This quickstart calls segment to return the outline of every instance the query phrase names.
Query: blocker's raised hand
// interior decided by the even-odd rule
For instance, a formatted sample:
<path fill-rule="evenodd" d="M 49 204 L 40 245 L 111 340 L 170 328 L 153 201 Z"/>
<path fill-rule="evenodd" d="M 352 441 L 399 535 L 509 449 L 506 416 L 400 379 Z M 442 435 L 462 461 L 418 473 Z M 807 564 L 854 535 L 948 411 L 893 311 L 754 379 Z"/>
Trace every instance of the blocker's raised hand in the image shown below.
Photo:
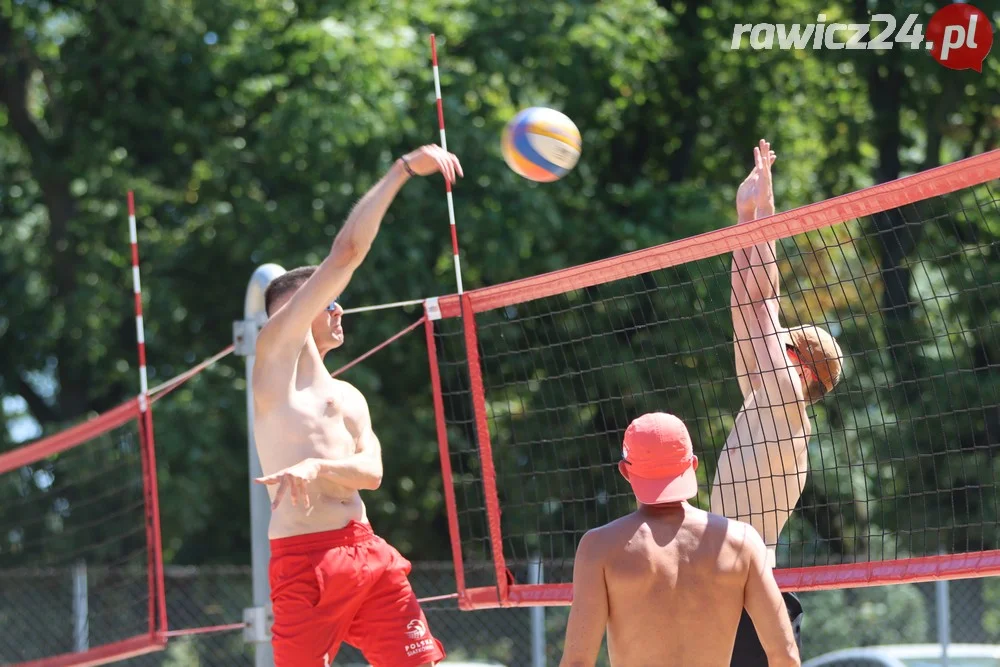
<path fill-rule="evenodd" d="M 756 191 L 756 197 L 757 217 L 765 217 L 773 214 L 775 210 L 771 168 L 777 157 L 775 153 L 771 150 L 769 142 L 762 138 L 754 151 L 755 159 L 755 169 L 759 175 Z"/>
<path fill-rule="evenodd" d="M 465 176 L 457 157 L 439 146 L 431 144 L 423 146 L 405 155 L 401 159 L 415 175 L 425 176 L 440 172 L 451 184 L 456 181 L 457 176 Z"/>
<path fill-rule="evenodd" d="M 768 142 L 761 140 L 759 145 L 754 148 L 754 167 L 738 189 L 736 200 L 737 211 L 741 220 L 746 221 L 772 214 L 774 209 L 770 167 L 776 159 L 776 154 L 771 150 Z M 768 160 L 762 159 L 765 154 Z M 770 206 L 768 211 L 768 202 Z"/>

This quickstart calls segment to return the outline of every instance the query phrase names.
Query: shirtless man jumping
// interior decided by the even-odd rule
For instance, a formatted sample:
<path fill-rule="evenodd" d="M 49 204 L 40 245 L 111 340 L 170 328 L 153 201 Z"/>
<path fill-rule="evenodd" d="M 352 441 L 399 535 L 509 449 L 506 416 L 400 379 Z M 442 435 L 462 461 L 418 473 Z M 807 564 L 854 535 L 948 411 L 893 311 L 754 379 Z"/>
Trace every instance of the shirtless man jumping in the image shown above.
<path fill-rule="evenodd" d="M 272 500 L 270 581 L 274 620 L 272 640 L 276 667 L 329 667 L 343 641 L 358 648 L 375 667 L 413 667 L 435 664 L 446 656 L 442 646 L 431 634 L 425 617 L 407 579 L 411 564 L 372 530 L 359 491 L 378 489 L 383 475 L 381 453 L 364 396 L 350 384 L 331 378 L 322 360 L 326 354 L 345 342 L 341 321 L 343 310 L 336 301 L 369 251 L 389 205 L 409 177 L 440 173 L 452 183 L 463 171 L 457 157 L 436 146 L 425 146 L 397 160 L 387 174 L 358 202 L 335 239 L 328 256 L 318 267 L 300 267 L 275 278 L 264 295 L 269 319 L 258 335 L 253 381 L 255 438 L 264 476 L 255 481 L 267 485 Z"/>
<path fill-rule="evenodd" d="M 638 511 L 585 533 L 576 552 L 573 579 L 573 596 L 561 667 L 594 667 L 606 630 L 610 662 L 617 667 L 643 667 L 663 665 L 718 667 L 730 661 L 741 611 L 746 607 L 757 625 L 770 667 L 799 665 L 799 656 L 789 618 L 771 571 L 764 542 L 750 525 L 710 514 L 687 503 L 697 492 L 697 465 L 688 430 L 681 420 L 671 414 L 655 413 L 639 416 L 626 430 L 619 470 L 630 484 L 639 504 Z"/>
<path fill-rule="evenodd" d="M 768 551 L 769 566 L 775 566 L 775 549 L 781 532 L 798 501 L 807 478 L 810 423 L 805 408 L 832 390 L 840 380 L 842 352 L 833 337 L 821 328 L 809 325 L 786 329 L 779 324 L 779 274 L 773 241 L 733 253 L 731 307 L 734 332 L 736 372 L 744 400 L 720 457 L 711 492 L 711 512 L 749 523 L 762 535 Z M 776 158 L 767 141 L 763 140 L 754 149 L 755 167 L 736 193 L 739 224 L 774 214 L 771 166 Z M 744 613 L 732 666 L 767 665 L 749 619 Z M 796 624 L 801 622 L 801 607 L 794 595 L 785 594 L 785 601 Z"/>

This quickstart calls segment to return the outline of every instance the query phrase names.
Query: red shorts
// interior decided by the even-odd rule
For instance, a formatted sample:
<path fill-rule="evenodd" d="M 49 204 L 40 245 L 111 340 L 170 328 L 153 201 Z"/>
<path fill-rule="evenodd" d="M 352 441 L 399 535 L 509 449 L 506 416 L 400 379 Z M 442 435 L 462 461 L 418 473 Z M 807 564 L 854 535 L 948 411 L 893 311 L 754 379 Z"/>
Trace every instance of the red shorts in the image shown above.
<path fill-rule="evenodd" d="M 411 667 L 441 661 L 446 656 L 442 646 L 431 634 L 425 617 L 407 578 L 412 566 L 396 549 L 374 534 L 370 525 L 352 521 L 342 529 L 272 540 L 269 572 L 274 620 L 272 631 L 272 643 L 276 667 L 328 667 L 344 641 L 357 648 L 374 667 Z"/>

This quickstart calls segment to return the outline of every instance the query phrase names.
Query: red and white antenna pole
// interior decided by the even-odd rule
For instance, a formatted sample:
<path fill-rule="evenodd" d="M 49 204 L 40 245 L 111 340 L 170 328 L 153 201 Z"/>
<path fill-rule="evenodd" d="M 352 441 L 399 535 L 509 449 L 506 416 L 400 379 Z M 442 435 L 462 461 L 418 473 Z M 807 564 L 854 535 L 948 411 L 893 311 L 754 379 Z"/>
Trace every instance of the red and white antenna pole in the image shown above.
<path fill-rule="evenodd" d="M 459 249 L 451 183 L 445 178 L 446 193 L 453 253 L 458 295 L 463 295 L 463 286 L 460 265 Z M 442 98 L 435 35 L 431 33 L 430 40 L 433 71 L 440 134 L 441 146 L 447 152 L 447 146 Z"/>
<path fill-rule="evenodd" d="M 142 305 L 138 245 L 134 195 L 131 190 L 127 193 L 130 241 L 132 258 L 133 285 L 140 381 L 140 393 L 138 399 L 141 416 L 140 436 L 143 444 L 143 455 L 142 459 L 147 500 L 147 544 L 149 588 L 149 631 L 165 642 L 165 633 L 168 626 L 164 586 L 161 531 L 160 526 L 155 451 L 152 414 L 148 393 L 148 383 Z"/>
<path fill-rule="evenodd" d="M 146 363 L 146 354 L 144 332 L 138 247 L 137 242 L 137 231 L 134 198 L 134 193 L 130 189 L 128 197 L 129 228 L 132 259 L 132 266 L 138 353 L 140 380 L 140 408 L 144 413 L 147 407 L 148 381 Z"/>

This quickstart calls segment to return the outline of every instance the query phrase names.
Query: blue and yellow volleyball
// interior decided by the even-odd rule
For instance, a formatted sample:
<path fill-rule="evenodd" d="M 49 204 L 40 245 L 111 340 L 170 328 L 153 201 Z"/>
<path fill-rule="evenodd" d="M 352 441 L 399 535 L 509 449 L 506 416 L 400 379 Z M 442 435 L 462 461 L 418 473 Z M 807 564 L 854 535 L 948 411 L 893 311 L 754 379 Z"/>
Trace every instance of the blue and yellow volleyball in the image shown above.
<path fill-rule="evenodd" d="M 581 134 L 573 121 L 564 114 L 553 109 L 541 107 L 533 107 L 521 111 L 508 123 L 504 130 L 501 143 L 504 160 L 514 172 L 527 179 L 539 182 L 551 182 L 560 179 L 572 170 L 580 158 L 582 146 Z"/>

